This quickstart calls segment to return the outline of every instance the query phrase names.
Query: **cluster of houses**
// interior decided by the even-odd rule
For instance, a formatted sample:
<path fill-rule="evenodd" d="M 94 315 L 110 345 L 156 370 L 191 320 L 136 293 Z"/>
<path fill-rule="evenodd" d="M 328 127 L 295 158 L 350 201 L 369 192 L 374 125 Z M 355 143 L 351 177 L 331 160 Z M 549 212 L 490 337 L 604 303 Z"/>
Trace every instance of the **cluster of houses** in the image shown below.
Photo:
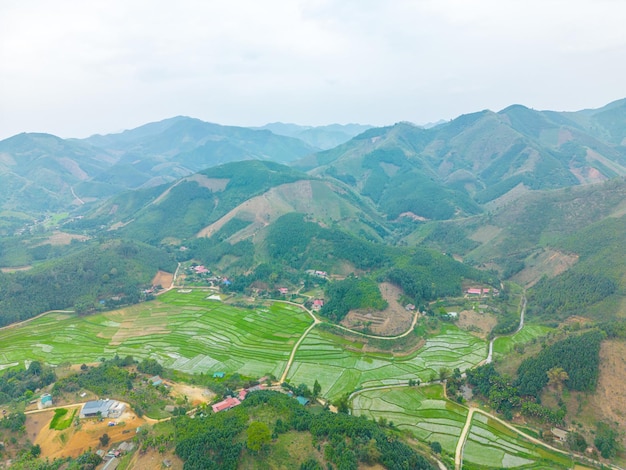
<path fill-rule="evenodd" d="M 312 276 L 319 277 L 319 278 L 328 279 L 328 274 L 326 271 L 316 270 L 306 270 L 306 273 Z"/>
<path fill-rule="evenodd" d="M 98 455 L 106 462 L 102 470 L 113 470 L 117 467 L 120 462 L 118 459 L 125 454 L 133 451 L 135 447 L 135 443 L 131 442 L 122 442 L 107 452 L 101 449 L 97 450 L 96 453 Z"/>
<path fill-rule="evenodd" d="M 212 409 L 214 413 L 231 409 L 241 404 L 242 401 L 246 398 L 247 394 L 256 391 L 261 390 L 265 388 L 265 384 L 260 384 L 247 389 L 243 389 L 239 392 L 237 397 L 229 397 L 217 403 L 212 405 Z"/>
<path fill-rule="evenodd" d="M 490 295 L 496 295 L 500 292 L 497 289 L 477 287 L 472 287 L 465 290 L 465 293 L 467 297 L 473 296 L 482 297 L 486 297 Z"/>
<path fill-rule="evenodd" d="M 226 285 L 230 284 L 230 280 L 228 278 L 220 276 L 214 274 L 207 268 L 203 265 L 193 263 L 186 269 L 193 277 L 198 278 L 207 283 L 213 287 L 220 285 Z"/>

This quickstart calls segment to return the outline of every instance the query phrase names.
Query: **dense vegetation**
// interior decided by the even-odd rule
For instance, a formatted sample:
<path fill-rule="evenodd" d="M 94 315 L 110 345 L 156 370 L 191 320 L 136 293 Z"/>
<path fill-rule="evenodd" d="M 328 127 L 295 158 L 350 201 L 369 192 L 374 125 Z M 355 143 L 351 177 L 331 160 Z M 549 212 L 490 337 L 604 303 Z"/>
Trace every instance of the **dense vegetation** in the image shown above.
<path fill-rule="evenodd" d="M 312 435 L 314 444 L 319 446 L 326 460 L 340 470 L 357 469 L 360 463 L 380 464 L 389 469 L 428 469 L 433 468 L 429 462 L 395 437 L 388 435 L 374 422 L 344 414 L 336 414 L 324 411 L 314 413 L 303 407 L 295 400 L 281 393 L 263 391 L 250 394 L 239 408 L 202 418 L 191 419 L 185 416 L 174 420 L 178 439 L 176 452 L 185 462 L 185 469 L 237 469 L 242 450 L 247 447 L 247 451 L 255 454 L 257 459 L 262 460 L 272 446 L 272 442 L 262 441 L 259 450 L 250 449 L 250 439 L 244 444 L 244 431 L 255 425 L 254 417 L 262 415 L 264 424 L 273 431 L 273 438 L 291 431 L 308 432 Z M 306 468 L 318 468 L 309 460 Z"/>
<path fill-rule="evenodd" d="M 367 278 L 359 278 L 351 276 L 344 280 L 331 282 L 326 285 L 325 291 L 325 295 L 328 300 L 322 308 L 320 313 L 335 322 L 340 322 L 350 310 L 356 309 L 369 308 L 377 310 L 384 310 L 387 306 L 387 302 L 383 299 L 379 289 L 375 281 Z"/>
<path fill-rule="evenodd" d="M 306 220 L 304 213 L 289 213 L 282 216 L 271 225 L 266 238 L 268 254 L 274 262 L 281 263 L 295 269 L 318 268 L 327 268 L 332 265 L 332 260 L 347 260 L 360 269 L 370 269 L 381 266 L 387 261 L 387 248 L 379 244 L 372 243 L 337 229 L 324 228 L 313 222 Z"/>
<path fill-rule="evenodd" d="M 24 397 L 32 396 L 35 391 L 48 385 L 56 380 L 56 376 L 53 369 L 36 361 L 32 361 L 29 365 L 27 369 L 10 369 L 0 376 L 0 403 L 4 403 Z"/>
<path fill-rule="evenodd" d="M 28 271 L 6 274 L 0 272 L 0 326 L 27 319 L 49 310 L 70 308 L 82 313 L 95 309 L 135 303 L 142 300 L 141 289 L 149 285 L 150 281 L 159 268 L 173 273 L 176 265 L 167 254 L 160 250 L 140 243 L 117 240 L 113 240 L 96 246 L 89 247 L 76 254 L 38 266 Z"/>
<path fill-rule="evenodd" d="M 459 296 L 462 291 L 461 284 L 464 279 L 472 279 L 492 285 L 496 279 L 493 273 L 477 270 L 456 261 L 452 258 L 433 251 L 421 248 L 417 248 L 412 251 L 410 255 L 399 259 L 394 268 L 390 269 L 387 275 L 387 279 L 401 288 L 406 295 L 414 299 L 418 303 L 448 296 Z"/>
<path fill-rule="evenodd" d="M 556 367 L 560 367 L 567 373 L 568 377 L 565 381 L 565 386 L 571 390 L 582 391 L 595 391 L 599 372 L 600 353 L 600 345 L 605 336 L 604 332 L 597 330 L 593 330 L 579 335 L 574 335 L 550 345 L 533 357 L 526 359 L 520 366 L 518 370 L 518 377 L 515 383 L 521 395 L 529 395 L 538 397 L 543 388 L 548 384 L 548 371 Z"/>
<path fill-rule="evenodd" d="M 541 421 L 556 424 L 561 424 L 565 416 L 566 410 L 562 408 L 558 410 L 553 410 L 534 401 L 526 399 L 522 396 L 510 377 L 504 376 L 499 373 L 492 364 L 487 364 L 467 371 L 467 381 L 473 388 L 475 393 L 487 400 L 494 409 L 504 415 L 506 419 L 512 419 L 514 410 L 520 410 L 525 416 L 537 418 Z"/>

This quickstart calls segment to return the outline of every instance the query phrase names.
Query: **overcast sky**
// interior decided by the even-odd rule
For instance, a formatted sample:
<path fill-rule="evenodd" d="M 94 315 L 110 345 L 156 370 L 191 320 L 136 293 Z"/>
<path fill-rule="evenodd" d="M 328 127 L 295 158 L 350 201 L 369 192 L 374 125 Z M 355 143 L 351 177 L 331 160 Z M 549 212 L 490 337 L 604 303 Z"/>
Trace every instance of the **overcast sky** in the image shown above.
<path fill-rule="evenodd" d="M 354 122 L 383 125 L 405 120 L 420 124 L 485 109 L 499 110 L 515 102 L 537 109 L 572 110 L 601 106 L 626 96 L 626 1 L 618 0 L 411 0 L 220 0 L 105 0 L 0 0 L 0 139 L 22 132 L 46 132 L 65 137 L 84 137 L 96 133 L 110 133 L 181 114 L 220 124 L 251 126 L 278 121 L 314 125 Z"/>

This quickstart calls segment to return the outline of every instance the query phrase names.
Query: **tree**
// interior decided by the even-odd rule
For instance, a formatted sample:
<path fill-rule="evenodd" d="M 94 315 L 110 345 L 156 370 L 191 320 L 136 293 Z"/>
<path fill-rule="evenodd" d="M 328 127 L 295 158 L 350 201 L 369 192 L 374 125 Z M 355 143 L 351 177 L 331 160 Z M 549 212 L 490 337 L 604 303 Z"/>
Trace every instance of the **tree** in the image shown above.
<path fill-rule="evenodd" d="M 102 447 L 106 447 L 110 441 L 110 438 L 107 433 L 104 433 L 99 439 L 100 443 Z"/>
<path fill-rule="evenodd" d="M 618 433 L 615 429 L 608 424 L 600 421 L 597 426 L 596 436 L 594 440 L 594 444 L 601 454 L 602 458 L 611 458 L 615 456 L 618 450 L 619 445 L 617 441 Z"/>
<path fill-rule="evenodd" d="M 313 390 L 313 398 L 317 398 L 320 395 L 321 391 L 321 386 L 318 381 L 317 378 L 314 383 Z"/>
<path fill-rule="evenodd" d="M 30 450 L 31 455 L 35 458 L 37 458 L 40 456 L 41 452 L 41 448 L 39 444 L 35 445 L 33 445 Z"/>
<path fill-rule="evenodd" d="M 569 376 L 567 372 L 561 367 L 553 367 L 547 371 L 548 381 L 549 385 L 554 387 L 558 392 L 561 392 L 564 381 L 568 380 Z"/>
<path fill-rule="evenodd" d="M 438 441 L 434 441 L 429 444 L 433 452 L 440 454 L 442 451 L 442 447 L 441 445 Z"/>
<path fill-rule="evenodd" d="M 249 426 L 247 430 L 247 447 L 254 452 L 258 452 L 266 446 L 271 442 L 271 433 L 269 427 L 264 423 L 256 421 L 253 421 Z"/>

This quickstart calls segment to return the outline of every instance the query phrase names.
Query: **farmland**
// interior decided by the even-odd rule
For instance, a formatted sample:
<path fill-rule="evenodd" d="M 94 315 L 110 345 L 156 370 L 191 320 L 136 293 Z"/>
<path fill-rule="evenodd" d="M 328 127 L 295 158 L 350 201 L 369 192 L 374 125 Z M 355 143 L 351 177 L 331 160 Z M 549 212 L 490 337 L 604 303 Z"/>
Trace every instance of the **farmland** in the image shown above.
<path fill-rule="evenodd" d="M 475 413 L 472 420 L 470 432 L 465 444 L 463 456 L 464 468 L 472 469 L 503 468 L 522 468 L 526 469 L 555 468 L 573 468 L 573 461 L 566 455 L 554 452 L 524 439 L 518 434 L 496 421 L 482 414 Z"/>
<path fill-rule="evenodd" d="M 418 378 L 422 381 L 430 380 L 432 374 L 438 375 L 441 368 L 453 369 L 457 367 L 462 370 L 474 366 L 484 359 L 486 354 L 486 342 L 450 325 L 446 325 L 438 335 L 428 339 L 421 349 L 407 356 L 395 356 L 391 354 L 358 352 L 359 345 L 324 331 L 314 330 L 305 338 L 297 352 L 288 379 L 295 384 L 305 383 L 311 385 L 316 379 L 320 384 L 324 395 L 331 399 L 335 399 L 358 388 L 395 384 Z"/>
<path fill-rule="evenodd" d="M 402 388 L 365 391 L 355 396 L 352 403 L 354 415 L 377 419 L 382 417 L 400 429 L 409 430 L 417 439 L 428 442 L 438 441 L 446 452 L 454 453 L 459 438 L 467 417 L 468 410 L 464 407 L 445 399 L 442 385 L 432 385 L 424 387 L 408 387 Z"/>
<path fill-rule="evenodd" d="M 104 357 L 131 355 L 136 358 L 155 358 L 166 367 L 190 373 L 223 371 L 256 377 L 269 373 L 281 375 L 294 344 L 311 322 L 310 318 L 297 307 L 276 303 L 267 308 L 251 309 L 235 308 L 214 300 L 207 300 L 207 291 L 196 290 L 186 293 L 170 292 L 163 295 L 157 300 L 122 309 L 85 317 L 78 317 L 74 314 L 52 313 L 39 318 L 19 328 L 11 328 L 0 331 L 0 342 L 3 346 L 0 356 L 0 368 L 35 360 L 43 361 L 49 364 L 95 362 Z"/>
<path fill-rule="evenodd" d="M 500 337 L 495 340 L 493 350 L 496 357 L 504 355 L 512 351 L 517 344 L 523 345 L 529 343 L 534 339 L 544 336 L 552 329 L 542 325 L 530 325 L 526 324 L 522 330 L 510 336 L 504 336 Z"/>

